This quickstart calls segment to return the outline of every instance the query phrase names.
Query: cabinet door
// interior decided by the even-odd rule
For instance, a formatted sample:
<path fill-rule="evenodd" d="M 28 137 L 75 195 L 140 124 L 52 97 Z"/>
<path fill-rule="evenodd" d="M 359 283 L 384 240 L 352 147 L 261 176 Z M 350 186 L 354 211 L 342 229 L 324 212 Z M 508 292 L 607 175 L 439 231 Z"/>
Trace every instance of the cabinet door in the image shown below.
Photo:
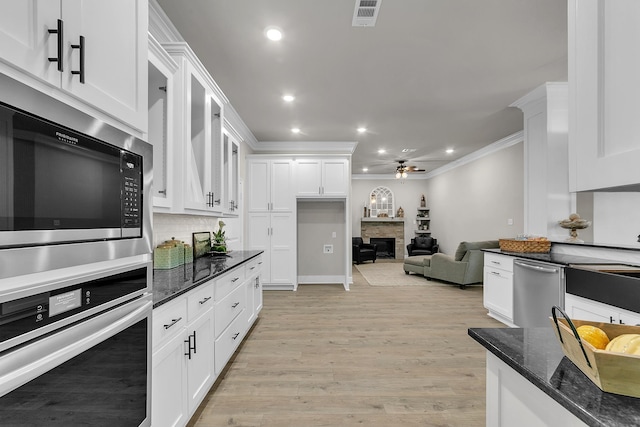
<path fill-rule="evenodd" d="M 187 336 L 185 345 L 191 345 L 190 356 L 184 356 L 187 360 L 187 375 L 188 399 L 189 413 L 193 413 L 208 391 L 214 380 L 214 339 L 213 316 L 213 310 L 210 310 L 187 327 Z"/>
<path fill-rule="evenodd" d="M 507 272 L 502 270 L 486 267 L 484 269 L 483 297 L 484 307 L 491 311 L 501 315 L 510 321 L 513 321 L 513 273 Z"/>
<path fill-rule="evenodd" d="M 296 162 L 296 173 L 295 171 L 296 179 L 296 194 L 300 196 L 317 196 L 321 194 L 322 180 L 321 160 L 311 160 L 303 159 Z"/>
<path fill-rule="evenodd" d="M 172 208 L 174 201 L 175 183 L 174 174 L 174 167 L 172 161 L 173 144 L 174 102 L 174 81 L 177 65 L 162 49 L 154 39 L 150 37 L 149 44 L 148 77 L 148 142 L 153 145 L 153 201 L 154 207 Z"/>
<path fill-rule="evenodd" d="M 571 165 L 573 169 L 571 191 L 589 190 L 640 183 L 640 146 L 637 142 L 637 136 L 640 132 L 640 107 L 637 100 L 640 96 L 640 64 L 635 53 L 640 42 L 640 3 L 636 0 L 574 0 L 569 3 L 570 32 L 569 45 L 570 134 Z"/>
<path fill-rule="evenodd" d="M 640 325 L 640 314 L 629 312 L 619 312 L 618 317 L 618 323 L 622 324 L 631 325 Z"/>
<path fill-rule="evenodd" d="M 270 179 L 271 177 L 269 160 L 263 159 L 253 159 L 248 162 L 248 170 L 247 203 L 249 212 L 266 212 L 270 210 Z"/>
<path fill-rule="evenodd" d="M 184 332 L 179 334 L 153 354 L 152 360 L 153 364 L 152 371 L 152 418 L 154 427 L 163 427 L 184 426 L 188 420 L 187 405 L 187 383 L 184 339 L 186 335 Z"/>
<path fill-rule="evenodd" d="M 269 283 L 271 279 L 271 214 L 264 212 L 248 213 L 248 227 L 247 231 L 248 241 L 248 249 L 253 250 L 260 250 L 264 251 L 262 254 L 262 272 L 265 282 Z"/>
<path fill-rule="evenodd" d="M 148 4 L 147 0 L 111 0 L 107 2 L 98 1 L 62 0 L 62 18 L 64 22 L 65 52 L 65 71 L 62 75 L 62 87 L 80 99 L 144 132 L 147 130 L 147 109 L 145 108 L 147 87 L 144 83 L 147 70 L 147 40 Z M 72 45 L 80 45 L 80 36 L 84 36 L 84 64 L 81 64 L 81 48 L 72 48 Z M 84 72 L 84 74 L 72 74 L 71 70 Z M 84 83 L 79 79 L 84 76 Z"/>
<path fill-rule="evenodd" d="M 295 242 L 295 227 L 293 223 L 293 215 L 290 213 L 272 213 L 271 219 L 270 272 L 271 275 L 269 283 L 276 284 L 293 284 L 296 263 Z"/>
<path fill-rule="evenodd" d="M 585 320 L 606 323 L 618 323 L 617 313 L 613 310 L 605 305 L 569 294 L 565 294 L 565 311 L 571 319 Z"/>
<path fill-rule="evenodd" d="M 295 204 L 293 177 L 293 160 L 285 159 L 280 160 L 274 160 L 271 162 L 270 183 L 270 192 L 271 208 L 272 212 L 285 211 L 289 212 L 293 211 Z"/>
<path fill-rule="evenodd" d="M 348 172 L 348 164 L 346 160 L 342 159 L 337 159 L 335 160 L 324 160 L 322 164 L 322 194 L 325 196 L 340 196 L 347 195 L 349 190 L 350 178 Z"/>
<path fill-rule="evenodd" d="M 58 69 L 58 62 L 50 62 L 48 58 L 58 58 L 58 34 L 49 34 L 48 29 L 57 30 L 57 22 L 60 17 L 60 0 L 54 0 L 0 0 L 0 49 L 1 53 L 0 60 L 48 82 L 57 87 L 60 83 L 61 73 Z M 63 62 L 63 70 L 69 66 Z"/>

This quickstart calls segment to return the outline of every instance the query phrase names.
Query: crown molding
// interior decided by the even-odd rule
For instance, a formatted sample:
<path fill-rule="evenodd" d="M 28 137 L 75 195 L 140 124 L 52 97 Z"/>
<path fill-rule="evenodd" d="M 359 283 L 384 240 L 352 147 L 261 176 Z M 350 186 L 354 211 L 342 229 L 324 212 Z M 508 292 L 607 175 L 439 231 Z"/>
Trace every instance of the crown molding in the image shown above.
<path fill-rule="evenodd" d="M 358 143 L 357 141 L 259 141 L 255 149 L 257 153 L 316 153 L 353 154 Z"/>
<path fill-rule="evenodd" d="M 184 39 L 157 2 L 157 0 L 149 0 L 149 27 L 148 31 L 161 43 L 168 42 L 183 42 Z"/>

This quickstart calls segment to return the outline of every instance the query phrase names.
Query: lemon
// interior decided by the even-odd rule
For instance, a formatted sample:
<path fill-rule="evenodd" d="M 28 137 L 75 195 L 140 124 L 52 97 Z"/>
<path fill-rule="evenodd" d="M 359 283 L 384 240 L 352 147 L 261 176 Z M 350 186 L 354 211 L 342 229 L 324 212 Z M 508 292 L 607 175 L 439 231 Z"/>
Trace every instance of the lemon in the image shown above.
<path fill-rule="evenodd" d="M 606 348 L 610 341 L 606 333 L 601 329 L 597 327 L 590 325 L 583 325 L 577 328 L 577 332 L 581 339 L 587 342 L 596 348 L 602 350 Z"/>

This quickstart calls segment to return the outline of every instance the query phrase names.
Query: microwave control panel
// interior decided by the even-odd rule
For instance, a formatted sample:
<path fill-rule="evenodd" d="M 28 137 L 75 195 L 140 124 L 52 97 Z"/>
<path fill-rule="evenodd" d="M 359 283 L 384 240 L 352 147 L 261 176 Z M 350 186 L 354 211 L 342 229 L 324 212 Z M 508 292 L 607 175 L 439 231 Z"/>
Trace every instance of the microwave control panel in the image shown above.
<path fill-rule="evenodd" d="M 142 158 L 135 154 L 127 152 L 123 152 L 121 157 L 122 183 L 122 228 L 137 228 L 141 227 L 142 215 Z"/>

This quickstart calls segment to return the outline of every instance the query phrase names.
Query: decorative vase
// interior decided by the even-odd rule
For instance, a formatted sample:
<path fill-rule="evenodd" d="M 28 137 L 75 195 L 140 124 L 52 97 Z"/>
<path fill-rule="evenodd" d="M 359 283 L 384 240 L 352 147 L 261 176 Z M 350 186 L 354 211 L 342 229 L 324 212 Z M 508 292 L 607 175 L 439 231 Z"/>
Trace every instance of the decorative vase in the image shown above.
<path fill-rule="evenodd" d="M 420 207 L 426 207 L 426 199 L 424 195 L 422 195 L 421 198 L 420 203 Z"/>

